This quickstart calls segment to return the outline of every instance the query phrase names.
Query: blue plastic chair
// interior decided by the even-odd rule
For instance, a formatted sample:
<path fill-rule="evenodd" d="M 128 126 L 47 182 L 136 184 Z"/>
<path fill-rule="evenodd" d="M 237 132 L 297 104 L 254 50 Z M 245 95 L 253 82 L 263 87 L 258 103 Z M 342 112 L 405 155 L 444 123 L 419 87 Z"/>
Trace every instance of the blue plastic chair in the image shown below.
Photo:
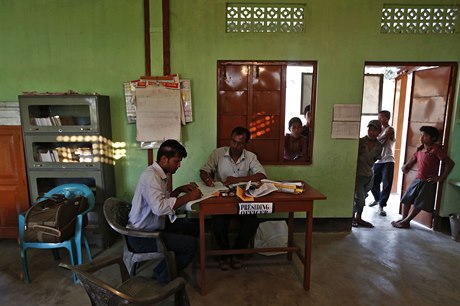
<path fill-rule="evenodd" d="M 89 261 L 92 261 L 92 258 L 87 238 L 84 234 L 83 229 L 83 217 L 95 207 L 95 198 L 93 193 L 89 187 L 83 184 L 64 184 L 56 187 L 46 193 L 45 197 L 50 196 L 53 194 L 63 194 L 66 198 L 71 199 L 75 198 L 77 196 L 83 196 L 87 198 L 88 204 L 88 209 L 76 216 L 75 235 L 67 240 L 62 242 L 56 243 L 32 242 L 24 242 L 25 218 L 25 213 L 21 213 L 19 216 L 19 234 L 21 254 L 21 259 L 24 275 L 24 282 L 30 283 L 30 279 L 27 258 L 27 249 L 31 248 L 46 249 L 52 249 L 54 258 L 59 260 L 58 248 L 66 248 L 69 252 L 71 265 L 78 265 L 82 264 L 82 249 L 81 244 L 83 239 L 87 252 Z M 76 277 L 74 274 L 74 282 L 78 282 Z"/>

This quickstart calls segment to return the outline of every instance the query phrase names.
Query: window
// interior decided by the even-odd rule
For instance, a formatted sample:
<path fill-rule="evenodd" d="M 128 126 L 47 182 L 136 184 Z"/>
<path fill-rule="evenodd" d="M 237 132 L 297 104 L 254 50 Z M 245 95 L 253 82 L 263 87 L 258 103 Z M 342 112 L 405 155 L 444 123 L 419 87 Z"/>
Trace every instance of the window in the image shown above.
<path fill-rule="evenodd" d="M 309 164 L 312 160 L 312 152 L 314 129 L 315 94 L 316 82 L 316 62 L 310 61 L 295 62 L 273 61 L 256 62 L 252 61 L 218 61 L 218 91 L 217 140 L 218 146 L 229 146 L 231 132 L 235 126 L 247 127 L 251 133 L 251 140 L 247 149 L 257 154 L 260 161 L 264 164 Z M 302 138 L 302 144 L 306 143 L 306 154 L 294 160 L 284 158 L 285 136 L 289 132 L 288 123 L 292 117 L 299 117 L 305 127 L 307 120 L 304 115 L 304 110 L 308 104 L 309 111 L 309 128 L 304 128 L 308 137 Z"/>

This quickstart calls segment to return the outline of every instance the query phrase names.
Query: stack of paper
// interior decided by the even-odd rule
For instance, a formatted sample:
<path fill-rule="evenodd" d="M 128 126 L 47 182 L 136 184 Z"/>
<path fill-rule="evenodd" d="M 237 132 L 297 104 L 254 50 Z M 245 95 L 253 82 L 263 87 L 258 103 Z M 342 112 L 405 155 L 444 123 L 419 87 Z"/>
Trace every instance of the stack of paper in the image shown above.
<path fill-rule="evenodd" d="M 266 179 L 262 179 L 261 182 L 266 183 L 270 183 L 274 185 L 277 189 L 278 191 L 283 192 L 299 194 L 303 192 L 303 183 L 301 182 L 279 182 L 273 181 Z"/>
<path fill-rule="evenodd" d="M 257 197 L 261 197 L 278 190 L 275 186 L 274 184 L 267 182 L 268 183 L 263 183 L 259 186 L 255 185 L 250 181 L 246 183 L 244 190 L 243 192 L 243 188 L 241 186 L 237 186 L 237 195 L 241 200 L 246 201 L 252 201 Z"/>

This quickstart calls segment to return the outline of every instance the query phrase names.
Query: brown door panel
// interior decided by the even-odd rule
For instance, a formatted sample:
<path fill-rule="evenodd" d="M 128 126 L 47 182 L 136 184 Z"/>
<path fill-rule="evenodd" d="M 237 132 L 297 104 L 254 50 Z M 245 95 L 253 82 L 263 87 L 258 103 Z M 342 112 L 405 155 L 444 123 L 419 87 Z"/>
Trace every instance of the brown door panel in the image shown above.
<path fill-rule="evenodd" d="M 279 138 L 280 128 L 280 116 L 275 116 L 256 116 L 251 120 L 249 129 L 251 133 L 251 139 L 276 139 L 277 142 Z"/>
<path fill-rule="evenodd" d="M 253 87 L 254 91 L 259 91 L 270 90 L 279 91 L 281 88 L 281 80 L 282 66 L 261 65 L 259 66 L 255 66 L 254 69 L 252 83 L 253 81 Z"/>
<path fill-rule="evenodd" d="M 17 159 L 16 157 L 19 152 L 17 152 L 14 143 L 14 135 L 0 134 L 0 142 L 4 148 L 0 152 L 0 160 L 2 164 L 0 175 L 0 184 L 13 184 L 17 183 L 18 179 L 17 172 Z"/>
<path fill-rule="evenodd" d="M 218 124 L 220 128 L 220 134 L 219 139 L 230 139 L 231 133 L 234 128 L 238 126 L 247 127 L 246 117 L 244 116 L 218 116 Z"/>
<path fill-rule="evenodd" d="M 427 98 L 414 98 L 413 101 L 412 112 L 412 116 L 411 121 L 420 122 L 428 123 L 432 123 L 443 122 L 444 119 L 447 102 L 445 97 L 429 97 Z"/>
<path fill-rule="evenodd" d="M 266 162 L 276 162 L 278 159 L 279 145 L 279 141 L 277 140 L 262 140 L 256 139 L 258 140 L 251 140 L 250 145 L 249 143 L 248 149 L 256 154 L 257 154 L 258 160 L 263 163 Z"/>
<path fill-rule="evenodd" d="M 263 114 L 274 115 L 279 115 L 281 108 L 281 100 L 280 91 L 254 91 L 253 96 L 253 112 L 259 115 L 265 115 Z"/>
<path fill-rule="evenodd" d="M 415 147 L 420 145 L 419 134 L 419 130 L 421 126 L 426 125 L 434 126 L 445 136 L 443 132 L 449 122 L 446 122 L 447 101 L 450 90 L 449 89 L 451 82 L 451 65 L 423 70 L 413 72 L 413 82 L 409 117 L 407 141 L 407 150 L 411 151 Z M 428 227 L 432 227 L 433 214 L 422 211 L 417 216 L 415 220 Z M 412 174 L 416 171 L 412 171 L 402 177 L 406 189 L 409 183 L 416 177 Z M 437 196 L 435 206 L 435 212 L 434 217 L 440 209 L 440 188 L 438 188 Z M 438 142 L 444 144 L 444 138 Z M 409 152 L 405 156 L 410 157 Z"/>
<path fill-rule="evenodd" d="M 449 86 L 451 70 L 451 66 L 446 66 L 433 69 L 429 69 L 420 71 L 416 71 L 414 74 L 414 84 L 412 96 L 415 98 L 422 97 L 429 97 L 438 96 L 447 97 Z"/>
<path fill-rule="evenodd" d="M 247 111 L 248 95 L 247 91 L 219 91 L 219 109 L 218 113 L 224 115 L 247 115 Z"/>
<path fill-rule="evenodd" d="M 2 146 L 0 150 L 0 192 L 2 199 L 0 206 L 0 238 L 14 238 L 18 236 L 18 214 L 29 207 L 28 188 L 27 184 L 24 155 L 21 126 L 0 126 L 0 142 Z"/>
<path fill-rule="evenodd" d="M 232 138 L 221 138 L 223 139 L 219 139 L 217 145 L 218 149 L 220 147 L 228 147 L 230 143 L 231 139 Z"/>
<path fill-rule="evenodd" d="M 248 90 L 248 65 L 222 65 L 217 73 L 220 73 L 218 86 L 219 90 Z"/>

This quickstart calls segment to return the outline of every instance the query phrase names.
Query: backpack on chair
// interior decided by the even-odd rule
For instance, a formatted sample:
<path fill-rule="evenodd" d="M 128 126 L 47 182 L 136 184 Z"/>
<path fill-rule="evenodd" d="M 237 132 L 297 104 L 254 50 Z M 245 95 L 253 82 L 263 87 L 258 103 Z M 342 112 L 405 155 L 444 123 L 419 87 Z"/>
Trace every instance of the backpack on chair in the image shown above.
<path fill-rule="evenodd" d="M 75 234 L 75 228 L 76 216 L 80 213 L 87 209 L 88 204 L 86 197 L 78 196 L 73 199 L 67 199 L 63 194 L 54 194 L 50 197 L 42 197 L 27 210 L 25 214 L 25 218 L 24 241 L 29 242 L 34 242 L 57 243 L 67 240 Z"/>

